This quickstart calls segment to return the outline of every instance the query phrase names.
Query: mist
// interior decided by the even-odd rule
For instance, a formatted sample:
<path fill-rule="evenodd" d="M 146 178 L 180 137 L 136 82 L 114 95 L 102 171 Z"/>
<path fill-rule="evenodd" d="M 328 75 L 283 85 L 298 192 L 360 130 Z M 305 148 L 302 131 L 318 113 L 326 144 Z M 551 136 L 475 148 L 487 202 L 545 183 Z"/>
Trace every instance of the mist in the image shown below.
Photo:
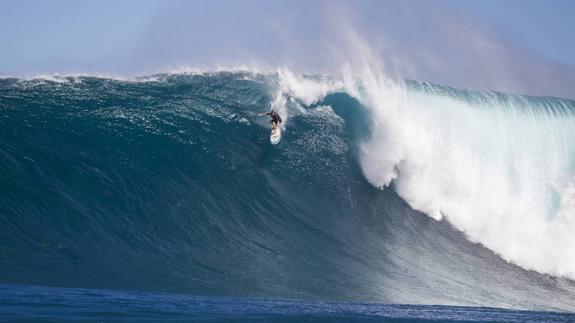
<path fill-rule="evenodd" d="M 368 0 L 359 2 L 346 0 L 326 1 L 272 1 L 256 0 L 234 1 L 193 1 L 173 0 L 157 3 L 153 12 L 131 37 L 117 41 L 116 47 L 122 49 L 104 48 L 99 53 L 94 44 L 90 45 L 91 55 L 81 54 L 68 50 L 63 54 L 52 53 L 50 57 L 24 69 L 12 68 L 8 62 L 1 74 L 40 74 L 95 73 L 133 76 L 174 71 L 186 71 L 212 69 L 242 69 L 273 72 L 281 67 L 300 73 L 338 74 L 344 65 L 353 65 L 366 49 L 379 63 L 373 68 L 384 68 L 387 75 L 399 79 L 412 79 L 471 89 L 494 90 L 518 94 L 541 95 L 575 98 L 575 71 L 573 67 L 550 61 L 506 37 L 493 26 L 446 1 L 384 1 Z M 57 39 L 42 41 L 57 46 Z M 115 9 L 110 3 L 104 3 L 111 10 Z M 102 32 L 110 33 L 111 27 Z M 363 46 L 355 48 L 359 41 Z"/>

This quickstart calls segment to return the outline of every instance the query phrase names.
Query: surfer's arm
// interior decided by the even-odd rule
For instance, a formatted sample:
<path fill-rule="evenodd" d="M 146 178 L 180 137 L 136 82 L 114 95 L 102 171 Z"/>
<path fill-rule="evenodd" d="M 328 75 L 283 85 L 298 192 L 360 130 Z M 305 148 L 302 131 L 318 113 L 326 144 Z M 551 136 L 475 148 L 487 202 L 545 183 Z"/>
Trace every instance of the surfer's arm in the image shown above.
<path fill-rule="evenodd" d="M 266 113 L 261 113 L 259 114 L 260 116 L 265 115 L 271 115 L 271 112 L 264 112 Z"/>

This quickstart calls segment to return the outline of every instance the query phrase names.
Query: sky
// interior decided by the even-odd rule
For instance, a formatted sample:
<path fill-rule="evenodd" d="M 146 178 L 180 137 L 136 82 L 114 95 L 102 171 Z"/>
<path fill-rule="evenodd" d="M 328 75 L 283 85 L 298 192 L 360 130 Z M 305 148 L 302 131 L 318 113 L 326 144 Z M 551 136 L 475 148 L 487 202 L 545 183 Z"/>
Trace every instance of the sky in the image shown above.
<path fill-rule="evenodd" d="M 273 69 L 282 66 L 306 73 L 336 73 L 343 63 L 357 57 L 360 51 L 367 49 L 375 53 L 390 74 L 402 78 L 409 78 L 467 88 L 486 89 L 534 95 L 550 95 L 575 98 L 575 14 L 575 0 L 365 0 L 361 1 L 343 0 L 276 0 L 103 0 L 99 1 L 77 0 L 1 0 L 0 5 L 0 75 L 25 76 L 78 73 L 131 76 L 199 68 L 234 67 Z M 368 46 L 357 47 L 357 42 L 350 41 L 350 35 Z"/>
<path fill-rule="evenodd" d="M 449 4 L 468 11 L 493 26 L 499 32 L 519 46 L 524 46 L 527 50 L 531 50 L 540 55 L 544 58 L 575 67 L 575 43 L 572 38 L 575 34 L 575 2 L 570 0 L 556 1 L 502 0 L 449 0 Z"/>

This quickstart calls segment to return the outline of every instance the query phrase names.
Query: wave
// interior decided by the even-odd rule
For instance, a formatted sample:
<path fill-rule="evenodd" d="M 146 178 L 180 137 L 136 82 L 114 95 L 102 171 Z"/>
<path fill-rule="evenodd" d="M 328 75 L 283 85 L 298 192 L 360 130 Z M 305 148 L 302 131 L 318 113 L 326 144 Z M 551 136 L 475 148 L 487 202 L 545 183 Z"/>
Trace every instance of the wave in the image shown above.
<path fill-rule="evenodd" d="M 318 101 L 332 84 L 332 91 L 342 88 L 369 108 L 371 131 L 369 137 L 361 143 L 360 162 L 366 178 L 377 187 L 392 186 L 412 207 L 438 220 L 444 217 L 473 241 L 479 242 L 509 260 L 525 268 L 575 279 L 575 259 L 570 256 L 575 250 L 575 203 L 575 101 L 548 97 L 515 96 L 494 92 L 466 91 L 419 82 L 395 83 L 381 75 L 358 78 L 355 83 L 326 84 L 310 86 L 300 81 L 303 91 L 292 85 L 294 76 L 287 77 L 288 94 L 303 98 L 303 103 Z"/>
<path fill-rule="evenodd" d="M 395 82 L 373 68 L 337 76 L 300 75 L 281 68 L 276 74 L 228 71 L 161 74 L 135 79 L 116 79 L 88 76 L 30 79 L 0 78 L 0 278 L 2 282 L 87 287 L 190 292 L 206 295 L 252 296 L 332 299 L 422 304 L 467 305 L 573 309 L 575 293 L 573 251 L 573 178 L 572 101 L 460 90 L 415 81 Z M 283 141 L 277 146 L 268 145 L 269 125 L 258 113 L 273 107 L 284 119 Z"/>

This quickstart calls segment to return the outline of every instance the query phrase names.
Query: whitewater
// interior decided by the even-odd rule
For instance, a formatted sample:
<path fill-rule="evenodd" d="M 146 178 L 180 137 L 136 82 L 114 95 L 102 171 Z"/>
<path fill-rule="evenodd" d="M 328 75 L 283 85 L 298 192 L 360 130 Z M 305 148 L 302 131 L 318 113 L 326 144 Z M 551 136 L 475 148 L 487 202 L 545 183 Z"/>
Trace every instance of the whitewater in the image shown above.
<path fill-rule="evenodd" d="M 575 200 L 575 152 L 574 101 L 553 98 L 517 96 L 500 93 L 459 90 L 417 82 L 395 83 L 381 75 L 368 71 L 366 77 L 357 80 L 348 75 L 340 81 L 316 82 L 300 78 L 288 71 L 280 71 L 281 91 L 300 100 L 308 105 L 319 101 L 328 93 L 342 90 L 356 98 L 368 108 L 371 117 L 369 137 L 361 143 L 359 158 L 364 175 L 376 187 L 383 188 L 391 185 L 412 207 L 437 220 L 444 218 L 468 236 L 473 241 L 481 243 L 506 259 L 527 269 L 575 279 Z"/>
<path fill-rule="evenodd" d="M 458 89 L 424 82 L 392 79 L 380 68 L 365 63 L 361 68 L 346 66 L 339 75 L 306 75 L 282 68 L 272 72 L 224 71 L 166 73 L 131 79 L 87 75 L 0 79 L 1 142 L 0 157 L 2 196 L 0 200 L 3 282 L 15 283 L 186 292 L 213 295 L 310 298 L 409 303 L 573 310 L 575 302 L 575 104 L 573 100 Z M 267 121 L 256 115 L 272 108 L 284 119 L 282 140 L 276 148 L 269 146 Z M 65 267 L 70 276 L 60 276 Z"/>

